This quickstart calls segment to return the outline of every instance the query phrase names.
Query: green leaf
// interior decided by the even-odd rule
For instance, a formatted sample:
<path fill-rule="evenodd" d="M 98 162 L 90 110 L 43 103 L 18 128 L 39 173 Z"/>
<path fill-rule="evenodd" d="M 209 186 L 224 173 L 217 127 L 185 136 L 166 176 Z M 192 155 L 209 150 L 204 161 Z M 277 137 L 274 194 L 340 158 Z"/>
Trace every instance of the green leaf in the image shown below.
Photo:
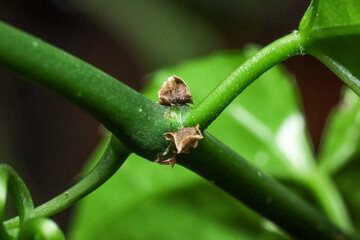
<path fill-rule="evenodd" d="M 264 74 L 233 101 L 208 129 L 208 131 L 249 161 L 264 171 L 274 176 L 290 178 L 300 176 L 311 168 L 314 162 L 312 152 L 305 129 L 305 121 L 299 105 L 297 91 L 292 79 L 282 67 L 276 66 Z M 199 102 L 213 89 L 232 71 L 239 65 L 257 52 L 257 48 L 249 47 L 244 54 L 224 52 L 217 53 L 206 59 L 186 63 L 177 67 L 165 69 L 154 74 L 153 81 L 147 88 L 148 95 L 155 101 L 157 97 L 156 93 L 164 80 L 174 74 L 184 79 L 192 93 L 195 103 Z"/>
<path fill-rule="evenodd" d="M 342 100 L 332 113 L 328 120 L 323 142 L 320 150 L 319 161 L 319 168 L 323 173 L 331 175 L 335 182 L 342 196 L 349 214 L 355 230 L 360 234 L 360 209 L 359 205 L 360 195 L 360 191 L 353 185 L 360 182 L 359 172 L 360 170 L 359 159 L 360 153 L 359 149 L 360 141 L 360 102 L 359 98 L 354 92 L 349 89 L 345 89 Z"/>
<path fill-rule="evenodd" d="M 283 239 L 276 227 L 272 224 L 191 172 L 177 165 L 173 169 L 146 161 L 133 155 L 111 179 L 87 198 L 82 200 L 75 215 L 69 235 L 70 239 L 191 239 Z M 310 167 L 312 158 L 311 151 L 304 129 L 304 120 L 300 110 L 294 85 L 290 78 L 281 67 L 275 67 L 245 91 L 213 124 L 209 130 L 238 152 L 266 171 L 274 175 L 291 178 L 297 172 Z M 243 54 L 236 52 L 222 52 L 203 59 L 189 62 L 157 72 L 152 76 L 153 80 L 146 90 L 146 95 L 155 101 L 160 86 L 168 77 L 175 74 L 184 79 L 192 91 L 195 103 L 200 101 L 206 94 L 242 62 L 256 51 L 252 47 Z M 291 149 L 298 157 L 292 156 L 283 145 L 285 139 L 295 145 Z M 293 162 L 287 161 L 288 156 Z M 265 133 L 259 132 L 265 128 Z"/>
<path fill-rule="evenodd" d="M 355 93 L 348 89 L 346 89 L 343 95 L 343 99 L 333 111 L 328 121 L 323 142 L 320 150 L 319 161 L 319 166 L 322 171 L 328 173 L 334 173 L 353 159 L 355 155 L 359 154 L 360 132 L 360 102 L 359 98 Z"/>
<path fill-rule="evenodd" d="M 337 171 L 339 172 L 334 173 L 334 179 L 343 197 L 347 207 L 349 209 L 349 213 L 355 229 L 359 237 L 360 235 L 360 204 L 359 206 L 360 198 L 360 189 L 357 187 L 360 181 L 360 174 L 359 176 L 360 169 L 359 158 L 355 156 L 354 161 L 349 161 L 347 165 Z"/>
<path fill-rule="evenodd" d="M 313 0 L 306 13 L 301 21 L 299 30 L 302 32 L 306 32 L 312 37 L 321 38 L 326 38 L 330 36 L 350 35 L 356 33 L 360 33 L 360 28 L 359 30 L 360 22 L 360 5 L 358 0 Z"/>
<path fill-rule="evenodd" d="M 328 67 L 336 74 L 351 88 L 360 96 L 360 62 L 358 57 L 360 53 L 360 1 L 356 0 L 313 0 L 308 10 L 301 21 L 299 29 L 302 43 L 305 47 L 306 52 L 316 57 Z"/>

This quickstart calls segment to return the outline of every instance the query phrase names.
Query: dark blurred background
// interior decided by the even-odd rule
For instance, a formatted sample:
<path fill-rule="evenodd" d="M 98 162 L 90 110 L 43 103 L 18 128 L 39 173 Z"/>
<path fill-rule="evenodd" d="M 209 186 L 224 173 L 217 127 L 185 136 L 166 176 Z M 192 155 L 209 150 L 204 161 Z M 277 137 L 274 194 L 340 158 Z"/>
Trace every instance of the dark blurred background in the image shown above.
<path fill-rule="evenodd" d="M 7 22 L 52 44 L 94 65 L 135 89 L 140 90 L 145 83 L 143 76 L 159 68 L 176 64 L 188 59 L 204 56 L 218 49 L 238 49 L 249 43 L 265 45 L 297 28 L 298 24 L 310 1 L 262 0 L 247 1 L 243 0 L 107 0 L 100 1 L 90 0 L 0 0 L 0 20 Z M 43 203 L 71 186 L 91 152 L 101 137 L 102 130 L 98 122 L 90 116 L 52 93 L 0 70 L 0 162 L 10 163 L 23 178 L 29 187 L 36 205 Z M 318 147 L 326 117 L 339 98 L 341 81 L 319 62 L 310 56 L 292 58 L 286 61 L 285 66 L 295 77 L 300 90 L 308 127 L 315 149 Z M 62 229 L 66 229 L 71 209 L 53 217 Z"/>

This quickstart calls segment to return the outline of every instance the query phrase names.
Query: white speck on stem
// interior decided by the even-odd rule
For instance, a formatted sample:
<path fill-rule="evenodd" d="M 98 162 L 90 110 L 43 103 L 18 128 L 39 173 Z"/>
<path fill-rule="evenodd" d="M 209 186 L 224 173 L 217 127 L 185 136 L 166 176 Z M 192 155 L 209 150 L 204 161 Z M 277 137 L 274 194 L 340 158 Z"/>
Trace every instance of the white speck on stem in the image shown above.
<path fill-rule="evenodd" d="M 38 47 L 38 42 L 37 41 L 33 41 L 32 44 L 34 47 Z"/>
<path fill-rule="evenodd" d="M 299 51 L 300 55 L 305 55 L 305 49 L 302 45 L 298 34 L 296 34 L 296 39 L 298 43 Z M 299 31 L 297 30 L 293 30 L 292 33 L 296 33 Z"/>
<path fill-rule="evenodd" d="M 139 112 L 142 112 L 142 108 L 139 108 Z"/>

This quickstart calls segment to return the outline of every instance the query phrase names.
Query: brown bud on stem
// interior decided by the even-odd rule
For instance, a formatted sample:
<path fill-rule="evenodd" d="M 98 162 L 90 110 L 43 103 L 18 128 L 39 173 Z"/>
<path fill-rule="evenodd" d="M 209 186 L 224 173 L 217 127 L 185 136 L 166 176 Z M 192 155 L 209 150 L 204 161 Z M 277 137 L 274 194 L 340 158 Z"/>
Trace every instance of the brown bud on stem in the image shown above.
<path fill-rule="evenodd" d="M 184 81 L 180 78 L 175 75 L 173 75 L 166 80 L 160 88 L 159 92 L 158 93 L 159 101 L 158 103 L 162 105 L 173 106 L 180 106 L 184 105 L 188 103 L 194 104 L 191 93 L 188 87 Z"/>
<path fill-rule="evenodd" d="M 173 132 L 169 132 L 164 134 L 166 140 L 169 140 L 174 141 L 177 151 L 178 154 L 187 152 L 192 148 L 196 148 L 199 140 L 203 139 L 203 136 L 199 128 L 199 125 L 195 126 L 196 127 L 181 128 L 177 131 Z"/>

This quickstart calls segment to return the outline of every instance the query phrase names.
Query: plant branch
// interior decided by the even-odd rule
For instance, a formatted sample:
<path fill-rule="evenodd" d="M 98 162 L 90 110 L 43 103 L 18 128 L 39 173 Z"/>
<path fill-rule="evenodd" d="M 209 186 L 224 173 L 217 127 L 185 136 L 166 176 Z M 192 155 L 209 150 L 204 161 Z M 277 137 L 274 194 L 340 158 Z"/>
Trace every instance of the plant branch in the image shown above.
<path fill-rule="evenodd" d="M 58 213 L 72 206 L 76 202 L 95 190 L 110 178 L 121 166 L 129 155 L 130 153 L 113 135 L 102 157 L 90 173 L 76 184 L 58 196 L 34 209 L 31 215 L 32 218 L 37 217 L 49 217 Z M 14 228 L 19 226 L 19 218 L 17 217 L 4 222 L 5 228 Z"/>
<path fill-rule="evenodd" d="M 163 117 L 167 108 L 154 102 L 105 73 L 77 58 L 41 40 L 12 27 L 0 21 L 0 67 L 14 73 L 19 76 L 53 91 L 89 113 L 96 118 L 108 129 L 118 137 L 127 148 L 146 158 L 155 159 L 159 153 L 166 148 L 166 141 L 162 136 L 163 132 L 168 132 L 172 130 L 169 122 Z"/>
<path fill-rule="evenodd" d="M 200 175 L 224 190 L 262 215 L 271 220 L 293 236 L 299 239 L 320 239 L 324 240 L 329 239 L 353 239 L 331 223 L 322 215 L 316 210 L 276 181 L 251 165 L 241 157 L 209 134 L 205 132 L 204 139 L 200 142 L 198 147 L 190 154 L 179 155 L 177 162 Z"/>
<path fill-rule="evenodd" d="M 281 38 L 260 50 L 260 51 L 251 58 L 246 61 L 237 69 L 233 72 L 211 92 L 191 111 L 185 120 L 184 125 L 189 127 L 199 124 L 201 129 L 206 129 L 220 114 L 242 91 L 261 75 L 275 65 L 288 58 L 295 55 L 303 54 L 303 49 L 299 41 L 300 36 L 298 32 L 294 32 Z"/>

